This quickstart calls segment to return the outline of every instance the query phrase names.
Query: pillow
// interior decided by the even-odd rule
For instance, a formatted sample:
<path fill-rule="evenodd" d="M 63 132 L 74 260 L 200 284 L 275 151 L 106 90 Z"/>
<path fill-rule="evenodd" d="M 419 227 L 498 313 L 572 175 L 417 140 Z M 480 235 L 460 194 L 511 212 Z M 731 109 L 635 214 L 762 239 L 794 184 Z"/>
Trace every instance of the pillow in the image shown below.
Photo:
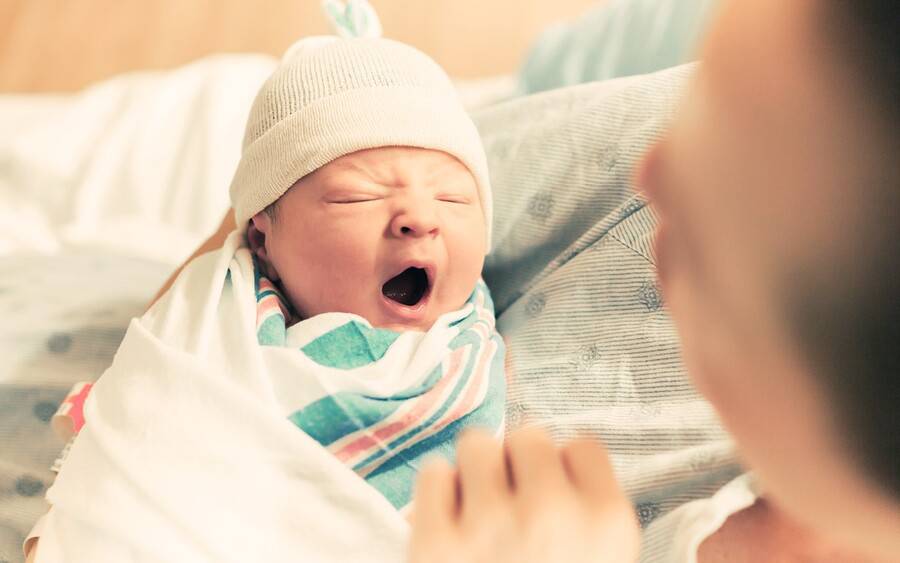
<path fill-rule="evenodd" d="M 549 27 L 532 46 L 519 75 L 520 89 L 525 94 L 581 83 L 652 72 L 694 60 L 695 51 L 718 0 L 610 0 L 601 3 L 574 21 Z"/>
<path fill-rule="evenodd" d="M 54 97 L 39 104 L 29 96 L 0 96 L 0 131 L 9 131 L 0 137 L 0 252 L 53 252 L 66 247 L 91 246 L 178 264 L 217 227 L 229 206 L 227 189 L 239 157 L 246 117 L 257 90 L 274 68 L 275 60 L 263 55 L 216 55 L 171 71 L 129 73 L 103 82 L 71 96 Z"/>
<path fill-rule="evenodd" d="M 740 473 L 729 440 L 708 403 L 693 390 L 679 359 L 678 338 L 656 285 L 652 244 L 655 216 L 631 187 L 634 170 L 644 153 L 666 128 L 693 66 L 683 66 L 649 75 L 588 84 L 521 98 L 480 112 L 475 116 L 487 150 L 495 200 L 494 245 L 483 274 L 496 304 L 498 329 L 507 342 L 510 371 L 507 412 L 509 428 L 530 424 L 545 426 L 559 439 L 587 434 L 601 437 L 607 443 L 620 478 L 637 506 L 644 525 L 689 499 L 704 497 Z"/>

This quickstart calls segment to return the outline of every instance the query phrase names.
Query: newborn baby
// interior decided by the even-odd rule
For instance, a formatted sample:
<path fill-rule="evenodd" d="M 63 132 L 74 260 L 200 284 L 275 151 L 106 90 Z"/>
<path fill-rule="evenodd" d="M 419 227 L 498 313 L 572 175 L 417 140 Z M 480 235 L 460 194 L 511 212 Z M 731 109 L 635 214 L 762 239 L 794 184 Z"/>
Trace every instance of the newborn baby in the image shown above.
<path fill-rule="evenodd" d="M 47 497 L 55 507 L 45 516 L 38 558 L 64 555 L 66 561 L 143 560 L 369 560 L 372 548 L 387 555 L 399 545 L 396 514 L 410 505 L 415 473 L 426 456 L 454 457 L 455 439 L 462 429 L 474 425 L 502 434 L 505 390 L 502 340 L 495 331 L 492 302 L 480 274 L 490 244 L 491 200 L 485 157 L 478 133 L 444 72 L 430 58 L 408 46 L 381 38 L 327 38 L 308 38 L 293 45 L 259 93 L 250 112 L 241 158 L 230 189 L 237 227 L 220 250 L 191 261 L 168 292 L 141 319 L 133 321 L 111 367 L 94 386 L 84 408 L 85 423 Z"/>
<path fill-rule="evenodd" d="M 502 377 L 488 375 L 493 366 L 502 366 L 502 342 L 495 333 L 492 306 L 480 275 L 489 245 L 491 202 L 486 160 L 476 128 L 462 107 L 447 76 L 429 57 L 405 45 L 383 39 L 311 38 L 295 44 L 258 95 L 249 117 L 242 158 L 230 189 L 238 228 L 247 224 L 246 243 L 252 254 L 258 305 L 257 334 L 262 346 L 296 346 L 322 366 L 359 369 L 375 365 L 381 372 L 366 376 L 372 380 L 395 380 L 392 391 L 381 390 L 377 400 L 345 397 L 333 376 L 323 375 L 329 389 L 327 398 L 307 401 L 303 409 L 289 405 L 291 420 L 352 466 L 399 508 L 408 504 L 415 470 L 422 455 L 441 452 L 452 460 L 452 439 L 464 425 L 475 423 L 498 432 L 502 429 Z M 414 387 L 439 385 L 455 350 L 470 337 L 481 341 L 462 373 L 474 383 L 483 372 L 486 386 L 475 403 L 463 408 L 455 398 L 445 398 L 450 418 L 436 415 L 437 404 L 404 415 L 402 428 L 430 436 L 411 453 L 409 445 L 388 442 L 380 427 L 393 417 L 377 413 L 388 397 L 397 402 L 414 402 L 421 389 L 402 401 Z M 415 349 L 406 367 L 380 365 L 393 347 Z M 365 455 L 347 453 L 354 439 Z M 410 331 L 429 334 L 428 338 L 397 336 Z M 345 434 L 322 428 L 329 425 L 348 429 Z M 407 378 L 389 372 L 403 369 Z M 427 349 L 432 359 L 422 361 Z"/>

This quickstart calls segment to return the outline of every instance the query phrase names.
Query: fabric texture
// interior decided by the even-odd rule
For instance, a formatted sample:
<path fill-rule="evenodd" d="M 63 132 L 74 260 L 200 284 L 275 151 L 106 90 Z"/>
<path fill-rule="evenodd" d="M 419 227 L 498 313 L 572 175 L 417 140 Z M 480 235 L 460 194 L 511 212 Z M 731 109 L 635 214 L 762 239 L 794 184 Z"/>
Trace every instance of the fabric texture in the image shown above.
<path fill-rule="evenodd" d="M 92 389 L 85 404 L 85 422 L 47 496 L 53 507 L 44 523 L 39 560 L 84 561 L 345 561 L 400 560 L 406 524 L 395 507 L 408 503 L 412 474 L 427 452 L 451 457 L 455 434 L 466 425 L 479 424 L 500 431 L 503 414 L 503 355 L 483 284 L 462 309 L 442 315 L 429 332 L 405 331 L 377 350 L 378 359 L 356 367 L 341 366 L 343 351 L 333 346 L 326 360 L 303 352 L 350 323 L 358 333 L 375 332 L 364 319 L 344 312 L 318 315 L 287 328 L 283 345 L 258 343 L 273 334 L 258 329 L 278 316 L 261 314 L 256 297 L 269 289 L 256 278 L 252 257 L 236 231 L 221 250 L 198 258 L 185 269 L 173 287 L 145 316 L 132 322 L 113 363 Z"/>
<path fill-rule="evenodd" d="M 717 531 L 731 515 L 753 505 L 761 494 L 760 487 L 753 474 L 747 473 L 736 478 L 707 498 L 702 498 L 683 504 L 666 517 L 655 521 L 644 534 L 642 549 L 642 561 L 651 561 L 687 563 L 697 563 L 698 550 L 703 541 Z"/>
<path fill-rule="evenodd" d="M 696 65 L 687 65 L 652 74 L 581 85 L 526 97 L 484 110 L 475 115 L 490 161 L 495 198 L 494 246 L 487 258 L 484 275 L 496 307 L 498 329 L 506 339 L 508 368 L 507 427 L 513 429 L 532 424 L 546 428 L 559 441 L 587 435 L 601 439 L 609 449 L 616 474 L 633 503 L 643 529 L 641 562 L 682 563 L 689 554 L 667 548 L 675 542 L 682 546 L 696 545 L 711 528 L 689 525 L 698 512 L 675 510 L 686 503 L 708 498 L 742 472 L 731 440 L 710 404 L 693 388 L 680 359 L 678 336 L 656 282 L 653 236 L 657 218 L 634 189 L 632 177 L 645 152 L 665 133 Z M 716 503 L 721 515 L 744 507 L 728 496 Z"/>
<path fill-rule="evenodd" d="M 5 320 L 0 324 L 0 350 L 5 360 L 0 369 L 0 561 L 19 563 L 24 560 L 21 550 L 24 537 L 36 520 L 48 507 L 44 494 L 55 478 L 51 468 L 64 444 L 52 427 L 54 412 L 75 381 L 93 380 L 109 366 L 131 318 L 142 313 L 148 299 L 170 273 L 170 266 L 104 251 L 83 250 L 52 256 L 28 255 L 0 258 L 0 312 Z"/>
<path fill-rule="evenodd" d="M 464 108 L 450 79 L 431 58 L 410 46 L 384 38 L 362 38 L 313 37 L 303 39 L 288 49 L 280 65 L 262 87 L 252 106 L 244 138 L 242 155 L 230 189 L 237 224 L 242 225 L 279 198 L 298 180 L 335 159 L 359 150 L 390 146 L 410 146 L 443 151 L 459 159 L 472 173 L 477 185 L 490 240 L 492 197 L 485 155 L 478 132 Z"/>

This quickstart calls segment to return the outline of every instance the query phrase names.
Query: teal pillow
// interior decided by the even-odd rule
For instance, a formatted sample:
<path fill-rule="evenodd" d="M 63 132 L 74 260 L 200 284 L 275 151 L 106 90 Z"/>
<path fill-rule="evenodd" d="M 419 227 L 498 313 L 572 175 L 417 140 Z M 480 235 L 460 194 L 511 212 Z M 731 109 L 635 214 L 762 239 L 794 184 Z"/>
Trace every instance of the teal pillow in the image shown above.
<path fill-rule="evenodd" d="M 519 75 L 521 93 L 527 94 L 581 83 L 652 72 L 694 60 L 697 47 L 718 0 L 610 0 L 592 9 L 575 21 L 554 26 L 543 33 L 531 48 Z"/>

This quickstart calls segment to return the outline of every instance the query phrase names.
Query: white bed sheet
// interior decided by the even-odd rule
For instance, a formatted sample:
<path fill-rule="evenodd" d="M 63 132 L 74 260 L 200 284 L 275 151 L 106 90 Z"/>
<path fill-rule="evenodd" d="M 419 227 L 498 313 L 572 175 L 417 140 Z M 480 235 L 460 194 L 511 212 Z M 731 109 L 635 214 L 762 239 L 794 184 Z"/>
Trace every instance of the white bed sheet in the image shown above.
<path fill-rule="evenodd" d="M 245 117 L 256 91 L 275 63 L 268 57 L 247 55 L 211 57 L 172 72 L 138 73 L 121 76 L 68 97 L 0 97 L 0 253 L 51 252 L 90 246 L 175 264 L 187 256 L 200 237 L 213 231 L 227 208 L 227 187 L 239 155 Z"/>

